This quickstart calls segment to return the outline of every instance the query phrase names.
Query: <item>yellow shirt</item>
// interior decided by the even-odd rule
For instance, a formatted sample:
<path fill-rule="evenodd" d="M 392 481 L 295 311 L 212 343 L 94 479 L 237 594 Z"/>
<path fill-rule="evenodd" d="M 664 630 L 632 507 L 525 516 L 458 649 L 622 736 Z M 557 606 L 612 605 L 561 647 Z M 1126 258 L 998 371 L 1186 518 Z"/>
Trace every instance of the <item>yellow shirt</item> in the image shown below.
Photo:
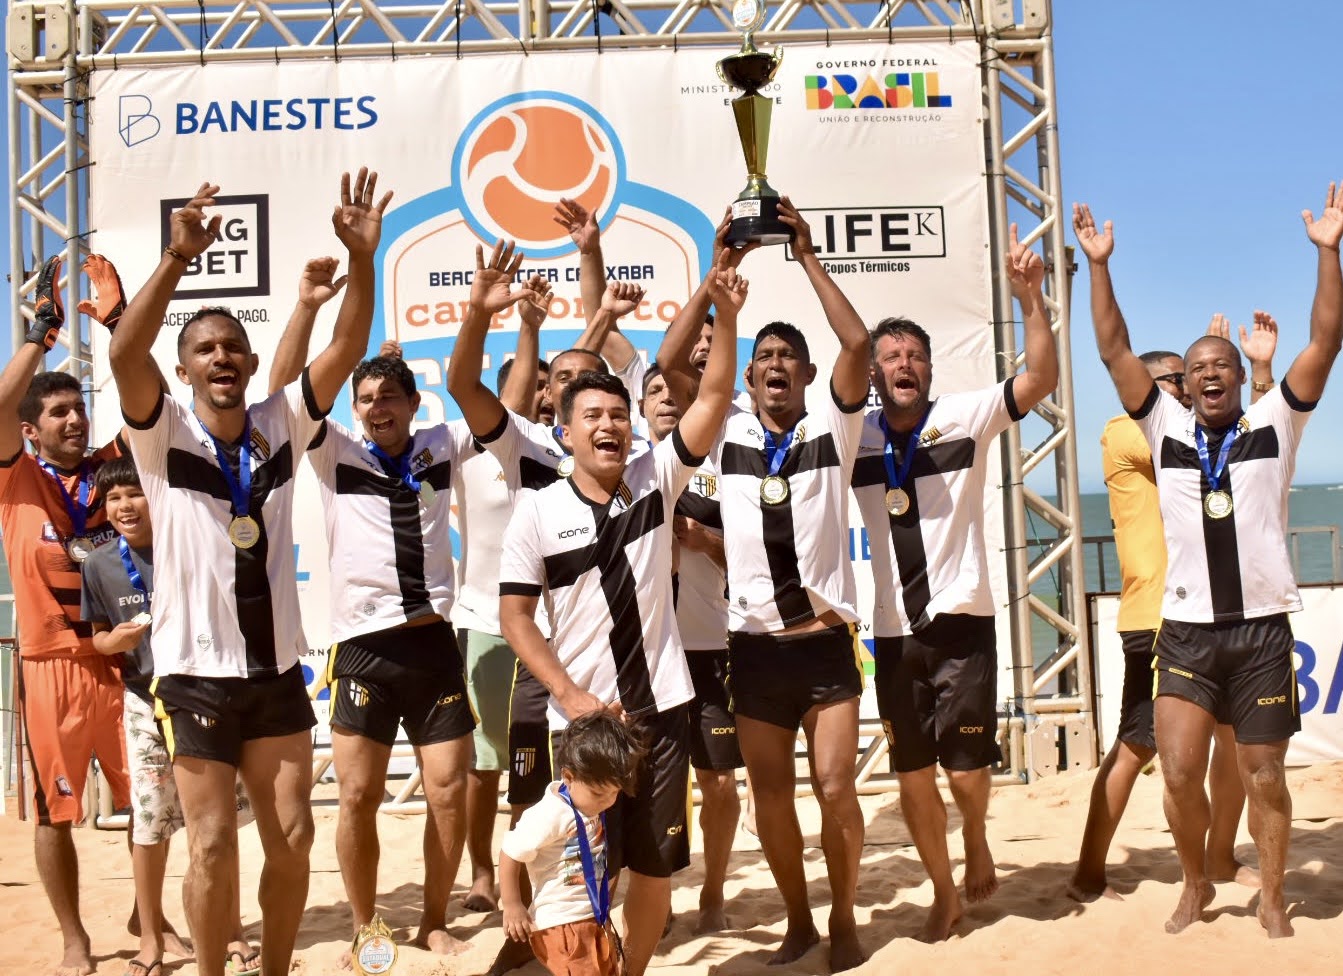
<path fill-rule="evenodd" d="M 1117 628 L 1120 632 L 1158 629 L 1161 621 L 1161 609 L 1167 560 L 1167 553 L 1150 448 L 1137 423 L 1124 414 L 1109 421 L 1101 438 L 1103 470 L 1122 579 Z"/>

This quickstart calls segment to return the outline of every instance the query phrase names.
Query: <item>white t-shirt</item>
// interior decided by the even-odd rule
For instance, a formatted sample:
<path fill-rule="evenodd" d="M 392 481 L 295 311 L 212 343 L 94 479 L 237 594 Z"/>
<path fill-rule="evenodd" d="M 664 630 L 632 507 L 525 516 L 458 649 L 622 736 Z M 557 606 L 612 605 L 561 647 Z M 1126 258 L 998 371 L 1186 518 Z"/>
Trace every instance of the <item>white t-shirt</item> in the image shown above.
<path fill-rule="evenodd" d="M 1232 496 L 1233 512 L 1219 520 L 1206 515 L 1203 501 L 1211 489 L 1197 453 L 1194 412 L 1157 387 L 1134 416 L 1151 448 L 1168 552 L 1162 613 L 1164 618 L 1194 623 L 1240 621 L 1302 609 L 1286 541 L 1288 498 L 1300 436 L 1316 404 L 1298 401 L 1284 381 L 1248 408 L 1235 426 L 1238 432 L 1218 487 Z M 1216 468 L 1223 436 L 1211 435 L 1208 445 L 1210 466 Z"/>
<path fill-rule="evenodd" d="M 849 485 L 863 420 L 864 400 L 847 409 L 837 402 L 832 388 L 823 411 L 802 416 L 779 473 L 788 481 L 788 496 L 781 504 L 762 504 L 761 485 L 768 473 L 763 426 L 755 414 L 733 407 L 710 457 L 719 476 L 728 578 L 730 630 L 751 633 L 773 633 L 833 611 L 849 623 L 857 620 L 855 581 L 848 553 L 848 517 Z"/>
<path fill-rule="evenodd" d="M 453 622 L 456 627 L 494 635 L 501 635 L 498 612 L 498 579 L 503 535 L 512 513 L 506 477 L 496 458 L 488 453 L 480 453 L 466 460 L 455 472 L 454 489 L 456 493 L 461 554 L 458 566 L 458 589 L 453 611 Z"/>
<path fill-rule="evenodd" d="M 574 809 L 558 793 L 558 783 L 551 783 L 540 800 L 524 812 L 514 827 L 505 834 L 500 849 L 511 858 L 526 865 L 533 893 L 529 913 L 537 930 L 546 929 L 595 917 L 582 866 Z M 600 817 L 582 818 L 599 882 L 606 879 L 606 838 Z"/>
<path fill-rule="evenodd" d="M 449 529 L 452 484 L 459 466 L 478 452 L 465 421 L 434 425 L 414 433 L 410 448 L 410 475 L 433 490 L 429 504 L 371 451 L 363 437 L 330 420 L 309 449 L 309 459 L 318 478 L 324 509 L 330 564 L 330 608 L 332 637 L 337 641 L 389 629 L 433 613 L 447 619 L 452 609 L 455 582 L 451 535 Z"/>
<path fill-rule="evenodd" d="M 690 700 L 693 690 L 674 614 L 672 584 L 672 516 L 676 500 L 702 459 L 689 456 L 678 430 L 655 448 L 628 462 L 620 489 L 607 504 L 598 504 L 582 496 L 569 479 L 522 496 L 505 534 L 500 573 L 500 594 L 544 597 L 554 634 L 550 645 L 575 684 L 607 703 L 619 699 L 626 713 L 654 715 Z M 561 729 L 569 722 L 552 696 L 548 709 L 550 728 Z"/>
<path fill-rule="evenodd" d="M 267 677 L 287 671 L 307 649 L 298 602 L 292 523 L 293 478 L 302 455 L 323 421 L 305 369 L 300 380 L 247 409 L 252 427 L 250 450 L 251 487 L 249 513 L 262 527 L 261 539 L 249 549 L 236 548 L 227 533 L 233 514 L 232 496 L 209 434 L 189 407 L 163 393 L 148 422 L 136 425 L 127 420 L 128 436 L 153 521 L 155 570 L 159 583 L 155 595 L 151 641 L 156 675 L 182 674 L 209 677 Z"/>
<path fill-rule="evenodd" d="M 728 614 L 725 572 L 709 555 L 683 547 L 679 549 L 676 618 L 686 651 L 725 649 L 727 640 Z M 678 500 L 675 513 L 694 519 L 722 536 L 722 518 L 718 495 L 718 475 L 706 460 L 695 472 L 689 484 Z"/>
<path fill-rule="evenodd" d="M 940 396 L 932 403 L 902 489 L 909 495 L 910 507 L 900 516 L 891 515 L 887 506 L 888 473 L 885 460 L 886 436 L 880 424 L 881 409 L 866 414 L 851 483 L 869 536 L 875 595 L 873 625 L 875 637 L 905 636 L 930 623 L 938 614 L 994 615 L 995 609 L 989 585 L 983 526 L 987 458 L 995 437 L 1021 416 L 1012 397 L 1010 380 L 981 390 Z M 908 435 L 895 433 L 893 461 L 898 472 L 907 446 Z"/>

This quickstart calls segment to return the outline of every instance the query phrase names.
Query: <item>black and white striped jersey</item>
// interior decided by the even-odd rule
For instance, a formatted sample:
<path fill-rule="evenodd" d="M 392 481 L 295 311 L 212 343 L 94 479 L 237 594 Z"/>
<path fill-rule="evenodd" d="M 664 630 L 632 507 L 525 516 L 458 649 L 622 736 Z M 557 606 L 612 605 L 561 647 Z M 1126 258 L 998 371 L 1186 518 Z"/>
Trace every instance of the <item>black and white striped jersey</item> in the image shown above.
<path fill-rule="evenodd" d="M 237 548 L 227 534 L 234 511 L 229 482 L 221 469 L 210 434 L 186 405 L 162 393 L 151 417 L 143 425 L 127 421 L 129 439 L 153 521 L 156 580 L 151 643 L 156 675 L 180 674 L 211 677 L 247 677 L 275 675 L 287 671 L 307 649 L 298 602 L 292 520 L 294 477 L 301 456 L 323 422 L 305 370 L 299 380 L 247 409 L 250 420 L 250 514 L 261 526 L 260 538 L 251 548 Z M 238 464 L 238 446 L 232 446 L 232 464 Z"/>
<path fill-rule="evenodd" d="M 498 614 L 498 583 L 502 539 L 513 510 L 504 473 L 497 459 L 487 452 L 480 452 L 458 466 L 454 474 L 458 530 L 461 546 L 458 567 L 458 588 L 453 610 L 453 622 L 456 627 L 496 635 L 501 633 Z"/>
<path fill-rule="evenodd" d="M 549 426 L 529 420 L 506 408 L 504 415 L 495 429 L 478 440 L 496 459 L 504 474 L 510 497 L 514 497 L 523 491 L 536 491 L 566 477 L 571 470 L 572 460 L 559 440 L 561 428 Z M 648 442 L 634 434 L 628 461 L 632 461 L 649 448 Z"/>
<path fill-rule="evenodd" d="M 415 490 L 412 482 L 373 453 L 363 437 L 329 420 L 307 452 L 320 486 L 329 552 L 331 633 L 335 642 L 383 630 L 435 613 L 447 620 L 453 603 L 455 581 L 450 519 L 453 480 L 459 465 L 477 452 L 467 424 L 461 420 L 422 429 L 413 434 L 406 458 L 410 479 L 428 489 Z"/>
<path fill-rule="evenodd" d="M 1205 500 L 1212 488 L 1198 456 L 1195 413 L 1156 387 L 1141 408 L 1132 414 L 1151 447 L 1168 555 L 1162 611 L 1163 618 L 1195 623 L 1238 621 L 1299 610 L 1301 603 L 1286 542 L 1288 498 L 1300 436 L 1317 403 L 1299 401 L 1284 381 L 1247 409 L 1236 424 L 1224 431 L 1205 431 L 1210 464 L 1214 471 L 1225 437 L 1235 435 L 1217 487 L 1230 495 L 1232 511 L 1216 519 L 1205 508 Z"/>
<path fill-rule="evenodd" d="M 725 572 L 709 555 L 681 546 L 679 551 L 677 572 L 678 580 L 676 614 L 682 641 L 687 651 L 722 649 L 726 647 L 728 616 Z M 676 514 L 692 519 L 721 534 L 723 527 L 717 472 L 707 460 L 695 472 L 677 502 Z"/>
<path fill-rule="evenodd" d="M 903 637 L 927 625 L 939 614 L 995 615 L 984 545 L 985 484 L 988 456 L 996 437 L 1022 415 L 1012 397 L 1012 380 L 977 391 L 942 395 L 932 401 L 901 488 L 908 495 L 909 507 L 897 516 L 888 509 L 887 490 L 896 487 L 888 471 L 886 455 L 887 436 L 882 426 L 880 407 L 866 414 L 851 484 L 869 537 L 875 597 L 872 622 L 874 637 Z M 908 449 L 909 434 L 891 436 L 891 460 L 897 475 Z"/>

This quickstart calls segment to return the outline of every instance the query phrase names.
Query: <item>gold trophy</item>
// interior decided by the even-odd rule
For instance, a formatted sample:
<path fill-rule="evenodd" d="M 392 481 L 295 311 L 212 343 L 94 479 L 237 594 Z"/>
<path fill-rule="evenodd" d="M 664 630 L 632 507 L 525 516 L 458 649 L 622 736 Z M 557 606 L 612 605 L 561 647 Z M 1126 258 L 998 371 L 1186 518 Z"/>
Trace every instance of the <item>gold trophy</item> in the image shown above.
<path fill-rule="evenodd" d="M 398 953 L 391 931 L 379 915 L 375 914 L 369 923 L 361 927 L 352 944 L 351 951 L 351 960 L 354 971 L 359 976 L 384 976 L 393 969 Z"/>
<path fill-rule="evenodd" d="M 792 241 L 793 230 L 777 218 L 780 195 L 767 182 L 765 171 L 772 107 L 772 100 L 759 94 L 759 90 L 773 79 L 781 63 L 783 50 L 779 47 L 771 54 L 759 51 L 754 45 L 753 35 L 764 23 L 766 15 L 764 0 L 735 0 L 732 9 L 733 25 L 744 34 L 741 51 L 717 62 L 717 73 L 724 83 L 743 92 L 731 102 L 748 171 L 748 184 L 731 206 L 731 223 L 725 240 L 730 246 L 741 247 L 753 241 L 769 245 Z"/>

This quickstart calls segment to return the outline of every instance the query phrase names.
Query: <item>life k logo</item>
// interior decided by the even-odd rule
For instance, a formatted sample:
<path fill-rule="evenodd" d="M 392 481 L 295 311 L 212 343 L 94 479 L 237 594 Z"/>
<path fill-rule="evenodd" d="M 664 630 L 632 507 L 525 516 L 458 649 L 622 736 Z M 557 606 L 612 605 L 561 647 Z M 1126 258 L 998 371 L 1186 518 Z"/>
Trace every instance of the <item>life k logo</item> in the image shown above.
<path fill-rule="evenodd" d="M 152 112 L 153 107 L 151 99 L 144 95 L 122 95 L 119 99 L 119 108 L 118 131 L 125 145 L 129 148 L 150 140 L 159 134 L 161 127 L 160 121 Z"/>

